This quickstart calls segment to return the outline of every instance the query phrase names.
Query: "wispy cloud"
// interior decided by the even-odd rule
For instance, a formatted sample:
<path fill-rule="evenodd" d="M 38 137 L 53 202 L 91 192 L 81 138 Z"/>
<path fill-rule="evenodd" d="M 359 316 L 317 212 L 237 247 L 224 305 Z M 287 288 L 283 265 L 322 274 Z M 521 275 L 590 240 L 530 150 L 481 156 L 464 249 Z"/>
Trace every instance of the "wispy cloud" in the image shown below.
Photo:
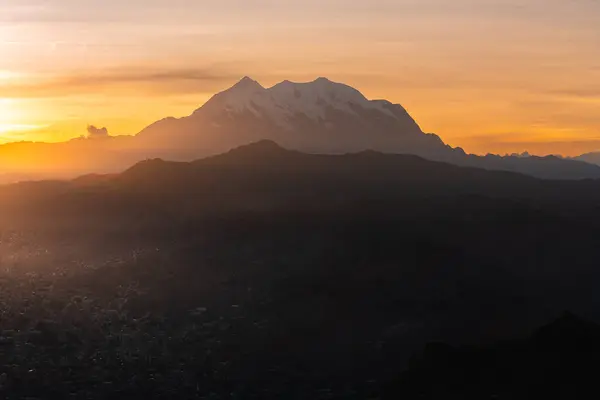
<path fill-rule="evenodd" d="M 150 93 L 155 94 L 180 94 L 215 91 L 227 84 L 244 75 L 244 73 L 233 73 L 205 68 L 176 68 L 156 69 L 127 67 L 105 71 L 83 72 L 75 72 L 63 75 L 39 76 L 27 81 L 8 80 L 0 83 L 0 97 L 9 98 L 42 98 L 104 93 L 110 94 L 112 92 L 121 96 L 130 92 L 134 94 Z"/>
<path fill-rule="evenodd" d="M 566 87 L 552 88 L 546 91 L 547 95 L 560 97 L 573 98 L 600 99 L 600 84 L 591 83 L 588 83 L 575 86 Z M 600 75 L 597 77 L 600 78 Z"/>

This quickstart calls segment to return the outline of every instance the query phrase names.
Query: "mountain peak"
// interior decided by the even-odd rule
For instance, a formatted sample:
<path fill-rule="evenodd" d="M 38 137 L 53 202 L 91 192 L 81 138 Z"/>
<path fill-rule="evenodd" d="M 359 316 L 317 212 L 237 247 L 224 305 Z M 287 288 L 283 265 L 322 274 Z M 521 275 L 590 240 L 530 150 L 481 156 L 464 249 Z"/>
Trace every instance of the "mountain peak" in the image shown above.
<path fill-rule="evenodd" d="M 244 163 L 248 162 L 254 164 L 268 162 L 277 159 L 288 157 L 296 152 L 283 148 L 277 143 L 271 140 L 264 139 L 256 142 L 245 144 L 230 150 L 226 153 L 209 158 L 214 162 L 215 160 L 227 163 L 233 162 L 237 163 L 241 162 Z"/>
<path fill-rule="evenodd" d="M 264 139 L 252 143 L 246 144 L 230 150 L 230 152 L 239 153 L 243 152 L 247 153 L 258 154 L 269 154 L 287 152 L 287 150 L 282 147 L 274 141 L 268 139 Z"/>
<path fill-rule="evenodd" d="M 290 121 L 299 116 L 303 116 L 317 123 L 325 119 L 328 110 L 333 110 L 357 117 L 357 108 L 376 112 L 388 118 L 395 119 L 399 117 L 387 106 L 383 106 L 379 103 L 370 101 L 356 89 L 346 84 L 334 82 L 323 76 L 308 82 L 293 82 L 285 80 L 269 88 L 265 88 L 249 77 L 245 77 L 229 89 L 214 96 L 214 101 L 209 101 L 207 109 L 215 110 L 225 110 L 230 113 L 249 113 L 255 116 L 272 122 L 281 128 L 288 130 L 293 128 Z"/>
<path fill-rule="evenodd" d="M 264 90 L 264 87 L 259 83 L 251 78 L 247 76 L 244 76 L 240 81 L 235 84 L 232 88 L 248 90 Z"/>

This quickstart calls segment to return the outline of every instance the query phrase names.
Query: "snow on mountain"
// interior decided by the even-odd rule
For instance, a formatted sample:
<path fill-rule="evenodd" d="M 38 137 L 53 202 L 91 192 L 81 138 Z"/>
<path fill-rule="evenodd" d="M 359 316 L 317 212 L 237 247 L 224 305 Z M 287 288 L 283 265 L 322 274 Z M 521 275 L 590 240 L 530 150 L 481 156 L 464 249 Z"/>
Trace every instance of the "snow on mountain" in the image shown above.
<path fill-rule="evenodd" d="M 400 117 L 394 114 L 389 107 L 391 103 L 383 101 L 370 101 L 356 89 L 344 84 L 333 82 L 325 78 L 319 78 L 314 81 L 305 83 L 296 83 L 286 80 L 270 88 L 265 88 L 252 79 L 245 77 L 230 89 L 216 95 L 207 103 L 206 107 L 217 107 L 232 113 L 241 113 L 247 111 L 258 117 L 268 118 L 282 128 L 293 129 L 293 124 L 290 120 L 298 116 L 305 116 L 316 122 L 326 119 L 326 113 L 328 109 L 356 115 L 358 109 L 377 111 L 391 118 L 396 119 Z"/>
<path fill-rule="evenodd" d="M 445 145 L 437 135 L 424 133 L 416 122 L 401 105 L 384 100 L 369 100 L 361 92 L 350 86 L 323 78 L 304 83 L 296 83 L 286 80 L 267 89 L 247 76 L 231 87 L 215 95 L 190 116 L 177 119 L 168 118 L 153 123 L 138 134 L 139 143 L 147 149 L 158 149 L 156 155 L 169 149 L 187 159 L 190 154 L 214 154 L 267 138 L 287 148 L 313 153 L 335 154 L 373 150 L 394 153 L 409 153 L 438 159 L 446 156 L 452 149 Z"/>

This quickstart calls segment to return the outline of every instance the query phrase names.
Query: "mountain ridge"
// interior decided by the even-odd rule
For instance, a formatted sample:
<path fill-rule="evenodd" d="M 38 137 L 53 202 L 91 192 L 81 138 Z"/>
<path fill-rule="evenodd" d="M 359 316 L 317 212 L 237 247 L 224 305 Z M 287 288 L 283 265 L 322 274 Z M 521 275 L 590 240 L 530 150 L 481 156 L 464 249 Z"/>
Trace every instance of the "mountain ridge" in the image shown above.
<path fill-rule="evenodd" d="M 370 101 L 358 89 L 321 77 L 309 82 L 297 83 L 286 80 L 267 88 L 249 77 L 245 77 L 231 87 L 216 94 L 189 115 L 180 118 L 166 117 L 150 124 L 134 136 L 106 136 L 99 139 L 80 138 L 62 143 L 21 143 L 0 146 L 0 169 L 4 171 L 3 182 L 27 179 L 67 179 L 91 173 L 115 173 L 126 169 L 140 160 L 158 158 L 180 161 L 189 161 L 208 156 L 221 154 L 237 147 L 265 139 L 274 141 L 285 148 L 313 154 L 347 154 L 370 150 L 394 154 L 413 154 L 430 160 L 471 167 L 516 172 L 544 179 L 600 179 L 600 167 L 580 158 L 575 159 L 516 155 L 508 156 L 487 155 L 479 156 L 465 153 L 462 148 L 449 146 L 436 134 L 424 132 L 402 105 L 379 99 Z"/>
<path fill-rule="evenodd" d="M 370 150 L 354 153 L 329 155 L 325 154 L 311 154 L 285 148 L 271 140 L 263 140 L 232 149 L 224 153 L 187 162 L 150 159 L 139 162 L 119 174 L 79 178 L 73 181 L 78 187 L 82 184 L 116 185 L 126 191 L 135 191 L 139 189 L 154 196 L 158 186 L 165 194 L 160 196 L 177 196 L 183 193 L 209 193 L 211 189 L 237 192 L 238 188 L 251 191 L 302 193 L 317 193 L 322 190 L 332 195 L 337 192 L 351 194 L 362 197 L 395 196 L 407 191 L 412 196 L 441 195 L 445 196 L 472 195 L 505 198 L 534 199 L 550 198 L 568 202 L 575 202 L 585 198 L 587 202 L 600 197 L 600 192 L 596 190 L 598 180 L 569 181 L 541 179 L 510 171 L 490 171 L 484 169 L 428 160 L 420 156 L 407 154 L 388 154 Z"/>
<path fill-rule="evenodd" d="M 187 117 L 165 120 L 151 125 L 139 133 L 140 138 L 169 138 L 186 142 L 193 142 L 205 153 L 218 154 L 238 146 L 266 139 L 272 140 L 287 148 L 309 153 L 324 154 L 341 154 L 372 150 L 388 153 L 413 154 L 432 160 L 470 167 L 517 172 L 545 179 L 575 179 L 600 178 L 600 167 L 576 160 L 546 157 L 498 156 L 494 155 L 480 156 L 465 153 L 462 148 L 449 146 L 437 135 L 424 132 L 403 106 L 381 99 L 369 100 L 359 91 L 350 86 L 321 77 L 309 82 L 296 83 L 286 80 L 267 88 L 249 77 L 245 77 L 232 87 L 214 95 L 210 100 Z"/>

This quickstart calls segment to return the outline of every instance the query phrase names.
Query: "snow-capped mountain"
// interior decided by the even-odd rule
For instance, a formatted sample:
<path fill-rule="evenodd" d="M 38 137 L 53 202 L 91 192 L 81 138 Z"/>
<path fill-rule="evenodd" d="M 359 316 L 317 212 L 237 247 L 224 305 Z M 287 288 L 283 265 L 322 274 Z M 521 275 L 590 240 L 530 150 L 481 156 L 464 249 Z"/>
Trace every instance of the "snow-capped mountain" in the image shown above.
<path fill-rule="evenodd" d="M 153 156 L 176 160 L 191 160 L 224 152 L 236 147 L 263 140 L 271 140 L 288 149 L 327 154 L 350 153 L 372 150 L 387 153 L 412 154 L 436 161 L 443 161 L 458 165 L 523 173 L 538 177 L 565 179 L 600 178 L 600 167 L 582 162 L 554 157 L 487 156 L 483 157 L 466 154 L 462 149 L 449 147 L 437 135 L 423 132 L 416 122 L 401 105 L 384 100 L 369 100 L 357 90 L 349 86 L 322 78 L 306 83 L 294 83 L 286 80 L 267 89 L 246 76 L 232 87 L 214 96 L 190 116 L 178 119 L 167 118 L 150 125 L 137 135 L 135 142 L 149 158 Z"/>
<path fill-rule="evenodd" d="M 349 86 L 322 78 L 306 83 L 294 83 L 286 80 L 270 88 L 266 88 L 246 76 L 231 88 L 215 95 L 203 106 L 188 117 L 180 119 L 169 118 L 153 124 L 140 133 L 138 137 L 161 142 L 161 147 L 181 144 L 210 153 L 214 153 L 262 139 L 271 139 L 288 148 L 319 153 L 338 153 L 360 151 L 367 149 L 398 153 L 409 153 L 427 156 L 440 156 L 451 151 L 436 135 L 425 134 L 402 106 L 383 100 L 369 100 L 357 90 Z"/>
<path fill-rule="evenodd" d="M 294 83 L 287 80 L 267 89 L 252 79 L 245 77 L 232 88 L 217 95 L 208 103 L 208 107 L 216 106 L 234 114 L 249 111 L 258 117 L 268 118 L 283 129 L 294 130 L 293 119 L 298 116 L 303 116 L 317 123 L 326 120 L 328 109 L 360 116 L 360 110 L 368 110 L 378 112 L 387 117 L 398 120 L 409 116 L 399 105 L 395 111 L 401 111 L 399 115 L 393 113 L 394 106 L 384 101 L 369 101 L 357 90 L 349 86 L 331 81 L 325 78 L 319 78 L 313 82 L 303 83 Z M 413 120 L 414 125 L 412 129 L 419 130 Z"/>

